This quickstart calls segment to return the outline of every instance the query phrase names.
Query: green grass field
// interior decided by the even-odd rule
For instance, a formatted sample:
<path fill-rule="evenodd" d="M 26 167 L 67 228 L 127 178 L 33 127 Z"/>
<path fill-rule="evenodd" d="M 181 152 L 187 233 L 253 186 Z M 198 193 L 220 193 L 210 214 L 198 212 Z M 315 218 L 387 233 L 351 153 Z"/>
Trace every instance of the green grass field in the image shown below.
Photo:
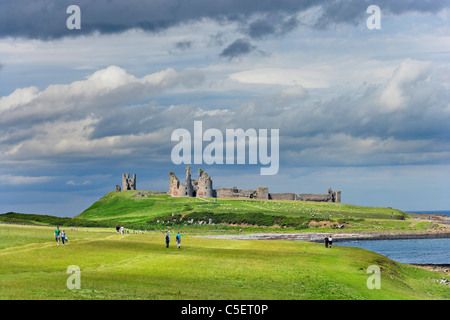
<path fill-rule="evenodd" d="M 395 262 L 377 254 L 362 249 L 336 246 L 330 249 L 316 243 L 288 241 L 238 240 L 223 240 L 199 238 L 182 234 L 182 249 L 176 249 L 173 232 L 170 249 L 165 247 L 163 235 L 159 232 L 119 235 L 112 229 L 80 228 L 76 231 L 65 228 L 69 241 L 67 245 L 57 245 L 53 238 L 53 227 L 0 224 L 0 299 L 160 299 L 193 300 L 206 299 L 233 300 L 247 299 L 251 300 L 335 299 L 450 299 L 448 287 L 437 282 L 443 274 L 432 272 Z M 78 265 L 81 270 L 81 289 L 67 289 L 66 282 L 70 275 L 65 272 L 70 265 Z M 381 289 L 368 289 L 366 283 L 370 275 L 366 271 L 371 264 L 381 267 Z"/>
<path fill-rule="evenodd" d="M 147 197 L 135 197 L 136 191 L 123 191 L 119 193 L 111 191 L 75 218 L 81 221 L 109 222 L 120 224 L 125 224 L 138 229 L 163 229 L 173 224 L 182 229 L 233 229 L 232 225 L 240 225 L 234 228 L 242 228 L 246 231 L 251 232 L 258 231 L 258 227 L 272 227 L 270 231 L 296 231 L 320 227 L 320 221 L 329 221 L 337 225 L 345 225 L 345 230 L 427 230 L 435 226 L 428 222 L 411 221 L 408 214 L 392 208 L 365 207 L 339 203 L 320 203 L 316 202 L 234 199 L 221 198 L 217 199 L 173 198 L 167 195 L 151 195 Z M 198 222 L 203 219 L 206 223 L 210 218 L 217 223 L 213 226 L 198 226 Z M 328 224 L 320 228 L 321 231 L 329 231 L 332 224 Z M 194 224 L 187 223 L 194 218 Z"/>
<path fill-rule="evenodd" d="M 395 215 L 406 215 L 399 210 L 388 208 L 370 208 L 338 203 L 328 203 L 278 200 L 263 200 L 222 198 L 218 199 L 180 198 L 176 198 L 165 195 L 151 195 L 147 197 L 135 197 L 136 191 L 122 191 L 121 193 L 110 192 L 79 215 L 82 219 L 108 220 L 125 218 L 129 221 L 145 222 L 150 217 L 161 216 L 176 212 L 204 212 L 225 213 L 234 212 L 238 213 L 259 212 L 266 214 L 282 214 L 288 216 L 296 216 L 301 215 L 307 217 L 314 215 L 321 217 L 327 216 L 331 218 L 363 218 L 381 219 Z"/>

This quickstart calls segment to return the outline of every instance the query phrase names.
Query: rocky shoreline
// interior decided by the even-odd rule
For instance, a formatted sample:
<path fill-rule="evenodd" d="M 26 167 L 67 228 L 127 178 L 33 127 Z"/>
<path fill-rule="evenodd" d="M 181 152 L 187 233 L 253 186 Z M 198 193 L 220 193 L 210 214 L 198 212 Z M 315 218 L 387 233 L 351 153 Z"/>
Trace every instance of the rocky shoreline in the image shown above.
<path fill-rule="evenodd" d="M 449 274 L 450 272 L 450 264 L 411 264 L 411 265 L 425 269 L 431 271 L 443 272 L 447 274 Z M 447 283 L 448 285 L 448 281 L 447 279 Z"/>
<path fill-rule="evenodd" d="M 249 234 L 227 235 L 215 235 L 197 236 L 204 238 L 225 239 L 248 240 L 289 240 L 298 241 L 323 242 L 325 237 L 332 236 L 334 242 L 353 240 L 382 240 L 405 239 L 418 239 L 441 238 L 450 238 L 450 231 L 446 230 L 442 231 L 422 232 L 395 232 L 391 231 L 383 232 L 320 232 L 294 233 L 259 233 Z"/>

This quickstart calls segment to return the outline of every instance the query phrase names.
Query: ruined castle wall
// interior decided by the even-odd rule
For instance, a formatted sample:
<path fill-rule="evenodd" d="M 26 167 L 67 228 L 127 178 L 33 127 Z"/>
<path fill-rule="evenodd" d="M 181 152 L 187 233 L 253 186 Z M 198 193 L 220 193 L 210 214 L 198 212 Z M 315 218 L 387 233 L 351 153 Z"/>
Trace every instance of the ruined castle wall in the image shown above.
<path fill-rule="evenodd" d="M 169 195 L 174 197 L 178 197 L 179 192 L 180 184 L 179 180 L 174 173 L 175 172 L 170 172 L 169 175 L 169 188 L 168 193 Z"/>
<path fill-rule="evenodd" d="M 301 201 L 305 201 L 324 202 L 332 202 L 332 199 L 330 195 L 328 194 L 299 194 L 297 198 L 297 200 Z"/>
<path fill-rule="evenodd" d="M 203 170 L 199 168 L 199 177 L 194 184 L 194 188 L 196 193 L 196 197 L 203 198 L 213 197 L 213 190 L 212 179 L 209 177 L 207 173 L 203 172 Z"/>
<path fill-rule="evenodd" d="M 236 187 L 230 188 L 213 189 L 212 179 L 201 169 L 199 169 L 199 176 L 197 180 L 191 180 L 191 167 L 186 166 L 186 179 L 183 185 L 172 171 L 169 175 L 169 191 L 166 193 L 174 197 L 191 197 L 208 198 L 212 197 L 223 198 L 239 198 L 262 199 L 285 200 L 293 200 L 319 202 L 332 202 L 341 203 L 341 191 L 333 191 L 330 187 L 327 194 L 301 194 L 297 195 L 294 193 L 269 193 L 268 187 L 258 187 L 257 190 L 243 190 Z M 123 181 L 124 190 L 135 187 L 135 174 L 131 180 L 128 175 L 123 174 Z"/>
<path fill-rule="evenodd" d="M 140 191 L 136 193 L 135 192 L 135 197 L 148 197 L 150 195 L 167 195 L 168 193 L 164 191 Z"/>
<path fill-rule="evenodd" d="M 254 199 L 255 198 L 257 198 L 257 191 L 255 190 L 240 190 L 240 192 L 242 195 L 242 197 Z"/>
<path fill-rule="evenodd" d="M 134 174 L 132 178 L 130 178 L 130 174 L 126 173 L 128 174 L 123 173 L 125 174 L 122 174 L 122 190 L 136 190 L 136 174 Z"/>
<path fill-rule="evenodd" d="M 128 181 L 129 177 L 129 174 L 122 174 L 122 190 L 130 190 L 129 187 Z"/>
<path fill-rule="evenodd" d="M 215 190 L 217 199 L 218 198 L 230 197 L 235 198 L 252 198 L 250 199 L 256 198 L 256 190 L 240 190 L 235 187 L 233 188 L 225 188 L 217 189 Z"/>
<path fill-rule="evenodd" d="M 196 192 L 196 197 L 203 198 L 209 198 L 213 197 L 213 191 L 214 191 L 211 186 L 206 186 L 204 187 L 199 187 L 197 191 Z"/>
<path fill-rule="evenodd" d="M 341 203 L 341 191 L 337 191 L 333 192 L 333 202 L 337 203 Z"/>
<path fill-rule="evenodd" d="M 274 200 L 297 200 L 297 195 L 294 193 L 270 193 L 269 195 L 269 199 Z"/>
<path fill-rule="evenodd" d="M 257 199 L 269 199 L 269 191 L 267 187 L 258 187 L 257 190 Z"/>
<path fill-rule="evenodd" d="M 175 190 L 174 191 L 173 196 L 176 197 L 192 197 L 193 195 L 193 191 L 192 186 L 180 183 L 178 188 Z"/>
<path fill-rule="evenodd" d="M 181 196 L 188 197 L 193 197 L 194 191 L 191 176 L 191 167 L 187 166 L 186 169 L 186 177 L 185 184 L 180 184 Z"/>
<path fill-rule="evenodd" d="M 174 197 L 192 197 L 194 192 L 194 189 L 192 184 L 191 175 L 191 169 L 190 167 L 186 167 L 186 177 L 185 184 L 181 183 L 174 173 L 175 172 L 170 172 L 169 175 L 169 187 L 168 194 Z"/>
<path fill-rule="evenodd" d="M 234 197 L 234 192 L 233 194 L 232 188 L 220 188 L 215 190 L 216 192 L 216 196 L 217 198 Z"/>
<path fill-rule="evenodd" d="M 184 184 L 180 184 L 180 187 L 179 196 L 184 197 L 192 197 L 193 195 L 193 191 L 192 186 L 191 186 Z"/>
<path fill-rule="evenodd" d="M 167 195 L 167 192 L 163 191 L 145 191 L 146 194 L 151 195 Z"/>
<path fill-rule="evenodd" d="M 192 180 L 193 188 L 193 195 L 195 196 L 197 194 L 198 188 L 198 180 Z"/>

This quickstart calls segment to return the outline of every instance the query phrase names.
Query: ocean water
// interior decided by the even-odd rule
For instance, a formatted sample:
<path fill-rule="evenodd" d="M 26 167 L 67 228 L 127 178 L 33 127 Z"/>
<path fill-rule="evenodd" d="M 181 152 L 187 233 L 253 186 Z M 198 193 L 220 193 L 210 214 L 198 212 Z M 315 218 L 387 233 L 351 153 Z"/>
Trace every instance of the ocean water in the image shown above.
<path fill-rule="evenodd" d="M 423 214 L 421 213 L 432 214 L 441 214 L 445 215 L 450 216 L 450 210 L 441 211 L 437 210 L 439 211 L 405 211 L 406 213 Z"/>
<path fill-rule="evenodd" d="M 401 263 L 418 263 L 423 264 L 427 263 L 434 264 L 450 264 L 450 238 L 444 238 L 442 239 L 424 239 L 380 240 L 363 240 L 341 241 L 334 241 L 333 245 L 342 246 L 359 247 L 365 249 L 381 254 L 391 259 Z"/>

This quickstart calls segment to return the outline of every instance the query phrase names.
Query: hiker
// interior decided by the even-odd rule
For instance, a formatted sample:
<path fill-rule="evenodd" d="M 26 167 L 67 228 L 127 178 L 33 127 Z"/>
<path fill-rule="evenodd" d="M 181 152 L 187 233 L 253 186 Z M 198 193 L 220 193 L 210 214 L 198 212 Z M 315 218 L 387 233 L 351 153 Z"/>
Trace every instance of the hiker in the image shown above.
<path fill-rule="evenodd" d="M 55 228 L 55 239 L 58 245 L 59 245 L 61 230 L 60 231 L 59 227 L 58 225 L 56 230 Z"/>
<path fill-rule="evenodd" d="M 178 249 L 180 249 L 181 243 L 181 237 L 179 233 L 179 231 L 176 236 L 176 241 Z"/>
<path fill-rule="evenodd" d="M 120 226 L 116 226 L 117 235 L 119 235 Z"/>
<path fill-rule="evenodd" d="M 61 237 L 63 245 L 65 244 L 66 235 L 65 234 L 65 230 L 62 230 Z"/>
<path fill-rule="evenodd" d="M 325 237 L 325 247 L 328 248 L 329 240 L 329 238 L 327 237 Z"/>
<path fill-rule="evenodd" d="M 331 235 L 329 238 L 329 247 L 331 248 L 332 247 L 332 243 L 333 241 Z"/>
<path fill-rule="evenodd" d="M 170 237 L 170 233 L 167 233 L 165 236 L 166 248 L 169 248 Z"/>
<path fill-rule="evenodd" d="M 121 229 L 121 233 L 123 236 L 124 232 L 124 227 L 122 225 Z"/>

